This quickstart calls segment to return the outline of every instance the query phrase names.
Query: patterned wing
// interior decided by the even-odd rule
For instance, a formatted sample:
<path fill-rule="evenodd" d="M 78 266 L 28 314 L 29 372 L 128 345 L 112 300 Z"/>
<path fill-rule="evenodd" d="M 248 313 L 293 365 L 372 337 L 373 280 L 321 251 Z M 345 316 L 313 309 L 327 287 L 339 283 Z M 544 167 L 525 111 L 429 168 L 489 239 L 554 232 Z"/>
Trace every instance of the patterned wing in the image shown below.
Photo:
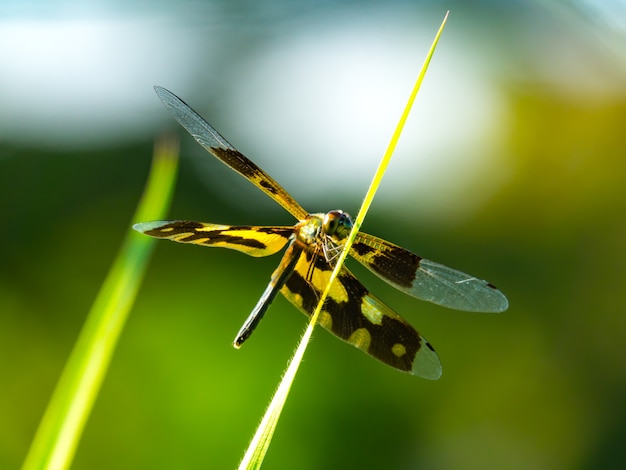
<path fill-rule="evenodd" d="M 307 213 L 279 184 L 255 164 L 237 150 L 225 139 L 204 119 L 182 100 L 172 93 L 162 87 L 154 86 L 155 91 L 163 103 L 176 119 L 191 135 L 201 145 L 208 151 L 229 167 L 250 181 L 262 191 L 273 199 L 298 220 L 304 219 Z"/>
<path fill-rule="evenodd" d="M 268 256 L 276 253 L 284 247 L 293 233 L 293 227 L 230 226 L 187 221 L 154 221 L 134 224 L 132 228 L 137 231 L 156 238 L 168 239 L 182 243 L 188 243 L 214 247 L 221 247 L 236 250 L 251 256 L 258 257 Z"/>
<path fill-rule="evenodd" d="M 341 339 L 353 345 L 381 361 L 397 369 L 429 379 L 438 379 L 441 374 L 441 365 L 438 357 L 431 345 L 410 324 L 375 297 L 344 267 L 333 285 L 320 315 L 320 324 Z M 315 257 L 315 265 L 311 275 L 308 275 L 313 258 L 309 252 L 301 254 L 294 271 L 281 290 L 283 295 L 306 315 L 311 315 L 316 307 L 322 291 L 330 277 L 331 267 L 322 256 Z"/>
<path fill-rule="evenodd" d="M 486 281 L 423 258 L 405 249 L 377 237 L 359 232 L 351 249 L 350 254 L 367 268 L 394 287 L 414 297 L 457 310 L 484 312 L 502 312 L 508 308 L 508 301 L 504 294 L 494 286 Z"/>

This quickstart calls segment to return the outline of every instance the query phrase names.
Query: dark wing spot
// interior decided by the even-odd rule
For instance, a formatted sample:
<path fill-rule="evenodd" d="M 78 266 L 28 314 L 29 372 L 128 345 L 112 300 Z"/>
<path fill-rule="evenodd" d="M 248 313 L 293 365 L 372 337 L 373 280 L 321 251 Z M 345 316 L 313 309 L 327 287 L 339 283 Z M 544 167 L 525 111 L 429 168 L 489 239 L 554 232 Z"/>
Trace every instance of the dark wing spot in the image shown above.
<path fill-rule="evenodd" d="M 229 229 L 211 230 L 206 230 L 205 225 L 199 222 L 189 221 L 176 221 L 145 232 L 145 234 L 158 238 L 170 238 L 177 237 L 177 241 L 190 243 L 198 240 L 207 244 L 212 245 L 220 242 L 249 247 L 257 249 L 263 249 L 268 248 L 266 244 L 254 238 L 244 237 L 225 233 Z M 289 237 L 289 231 L 284 228 L 271 227 L 236 226 L 237 230 L 254 230 L 258 232 L 269 234 L 275 234 L 286 237 Z"/>
<path fill-rule="evenodd" d="M 277 188 L 272 184 L 264 179 L 261 179 L 259 183 L 265 189 L 273 194 L 276 194 L 277 192 Z"/>
<path fill-rule="evenodd" d="M 252 161 L 238 151 L 233 149 L 227 149 L 211 147 L 213 153 L 221 160 L 245 177 L 253 181 L 258 181 L 258 184 L 268 192 L 275 195 L 278 191 L 274 183 L 267 180 L 265 173 Z"/>
<path fill-rule="evenodd" d="M 359 255 L 362 256 L 366 255 L 371 252 L 376 251 L 375 249 L 365 244 L 357 242 L 356 242 L 352 245 L 351 249 Z"/>
<path fill-rule="evenodd" d="M 300 296 L 302 299 L 302 308 L 309 316 L 313 313 L 318 301 L 320 293 L 315 289 L 295 270 L 285 284 L 289 291 Z"/>
<path fill-rule="evenodd" d="M 346 340 L 359 328 L 365 328 L 370 334 L 371 338 L 368 353 L 385 363 L 400 370 L 411 371 L 415 356 L 420 348 L 421 342 L 420 336 L 410 325 L 398 318 L 383 316 L 381 324 L 377 325 L 370 322 L 361 312 L 362 299 L 369 294 L 366 288 L 357 280 L 350 276 L 340 276 L 340 281 L 350 294 L 347 302 L 336 302 L 330 297 L 326 302 L 324 310 L 328 312 L 332 319 L 333 333 Z M 392 352 L 392 347 L 397 344 L 402 344 L 406 350 L 406 354 L 399 357 Z"/>
<path fill-rule="evenodd" d="M 400 247 L 388 247 L 383 251 L 370 257 L 370 265 L 373 270 L 394 283 L 403 287 L 410 288 L 415 278 L 415 275 L 422 258 Z"/>
<path fill-rule="evenodd" d="M 206 231 L 195 233 L 181 239 L 182 242 L 190 242 L 209 238 L 210 244 L 215 244 L 220 242 L 260 249 L 265 249 L 267 245 L 258 240 L 251 238 L 222 234 L 221 231 Z"/>
<path fill-rule="evenodd" d="M 227 149 L 216 147 L 210 147 L 215 156 L 232 168 L 237 172 L 250 179 L 254 179 L 263 173 L 258 166 L 238 151 L 233 149 Z"/>
<path fill-rule="evenodd" d="M 174 221 L 176 222 L 169 223 L 145 232 L 145 234 L 157 238 L 167 238 L 184 233 L 192 232 L 203 227 L 202 223 L 191 221 Z"/>
<path fill-rule="evenodd" d="M 272 234 L 276 234 L 282 236 L 287 236 L 287 238 L 290 234 L 286 233 L 286 229 L 281 227 L 280 228 L 268 226 L 269 227 L 258 227 L 257 226 L 256 231 L 260 233 Z"/>
<path fill-rule="evenodd" d="M 374 357 L 393 367 L 407 372 L 412 370 L 414 358 L 421 346 L 421 339 L 418 333 L 409 325 L 400 319 L 384 316 L 380 325 L 373 324 L 362 314 L 361 309 L 362 298 L 369 294 L 364 286 L 354 278 L 350 276 L 340 276 L 340 281 L 349 293 L 348 301 L 338 302 L 329 297 L 326 301 L 323 310 L 329 314 L 332 320 L 331 332 L 345 341 L 349 339 L 354 332 L 362 328 L 366 329 L 372 337 L 367 352 Z M 286 287 L 293 293 L 299 295 L 302 299 L 302 309 L 310 316 L 317 305 L 320 293 L 309 284 L 298 272 L 294 272 L 286 283 Z M 398 344 L 403 345 L 406 350 L 405 354 L 399 357 L 391 349 Z"/>

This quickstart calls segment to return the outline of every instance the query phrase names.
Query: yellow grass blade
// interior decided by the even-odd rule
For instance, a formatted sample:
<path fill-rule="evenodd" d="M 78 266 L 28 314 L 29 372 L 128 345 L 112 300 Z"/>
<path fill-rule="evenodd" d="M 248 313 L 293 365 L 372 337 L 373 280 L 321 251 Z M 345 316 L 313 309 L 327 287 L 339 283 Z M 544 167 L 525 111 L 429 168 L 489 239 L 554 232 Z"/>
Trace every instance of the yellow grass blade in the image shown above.
<path fill-rule="evenodd" d="M 393 153 L 424 77 L 433 54 L 448 17 L 447 12 L 430 49 L 394 133 L 367 192 L 360 210 L 354 222 L 354 226 L 348 238 L 327 285 L 319 301 L 316 309 L 290 363 L 260 424 L 239 466 L 239 470 L 260 468 L 269 445 L 286 399 L 322 308 L 330 289 L 340 270 L 369 208 Z"/>

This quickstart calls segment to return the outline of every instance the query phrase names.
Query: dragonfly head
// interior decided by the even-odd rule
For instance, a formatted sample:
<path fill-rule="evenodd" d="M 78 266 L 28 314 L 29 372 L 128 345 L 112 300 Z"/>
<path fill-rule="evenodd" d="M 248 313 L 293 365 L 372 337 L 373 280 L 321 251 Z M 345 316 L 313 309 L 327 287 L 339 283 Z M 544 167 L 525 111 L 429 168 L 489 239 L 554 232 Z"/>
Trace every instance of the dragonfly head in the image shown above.
<path fill-rule="evenodd" d="M 324 218 L 322 226 L 322 229 L 324 233 L 332 238 L 336 243 L 347 238 L 353 226 L 353 222 L 348 214 L 340 210 L 334 210 L 327 213 Z"/>

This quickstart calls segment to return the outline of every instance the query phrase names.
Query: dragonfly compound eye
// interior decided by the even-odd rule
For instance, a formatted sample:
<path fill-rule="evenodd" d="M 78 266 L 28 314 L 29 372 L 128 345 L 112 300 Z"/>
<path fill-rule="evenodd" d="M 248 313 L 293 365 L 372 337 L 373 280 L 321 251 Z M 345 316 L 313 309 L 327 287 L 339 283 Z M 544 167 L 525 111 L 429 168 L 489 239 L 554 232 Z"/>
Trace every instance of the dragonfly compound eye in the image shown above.
<path fill-rule="evenodd" d="M 326 234 L 335 238 L 342 240 L 348 236 L 351 229 L 352 229 L 353 223 L 349 215 L 341 210 L 334 210 L 327 213 L 324 219 L 323 228 Z"/>

